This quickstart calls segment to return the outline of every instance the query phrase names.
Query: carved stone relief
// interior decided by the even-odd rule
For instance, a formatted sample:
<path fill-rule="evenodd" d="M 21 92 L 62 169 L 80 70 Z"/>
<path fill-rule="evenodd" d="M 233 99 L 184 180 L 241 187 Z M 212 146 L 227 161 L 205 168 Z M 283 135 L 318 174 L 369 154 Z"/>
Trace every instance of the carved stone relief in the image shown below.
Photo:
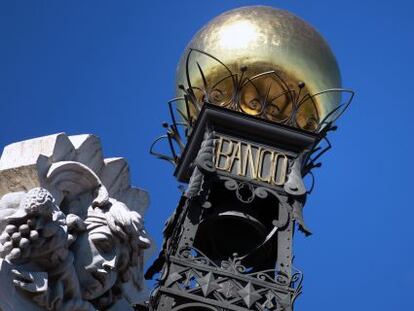
<path fill-rule="evenodd" d="M 38 310 L 78 310 L 82 311 L 101 310 L 133 310 L 133 305 L 139 301 L 143 286 L 143 261 L 144 250 L 149 248 L 151 243 L 143 226 L 143 216 L 148 204 L 148 196 L 145 191 L 130 186 L 128 166 L 123 158 L 103 159 L 99 138 L 92 135 L 67 136 L 63 133 L 7 145 L 0 160 L 0 311 Z"/>

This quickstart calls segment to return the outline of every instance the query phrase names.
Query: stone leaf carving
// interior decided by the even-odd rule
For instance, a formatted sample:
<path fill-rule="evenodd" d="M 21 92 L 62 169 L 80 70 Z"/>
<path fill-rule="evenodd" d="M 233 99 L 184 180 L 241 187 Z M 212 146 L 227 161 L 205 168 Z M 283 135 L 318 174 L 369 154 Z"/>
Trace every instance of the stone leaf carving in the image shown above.
<path fill-rule="evenodd" d="M 99 139 L 92 135 L 68 136 L 62 133 L 7 145 L 0 159 L 0 311 L 38 310 L 129 310 L 137 302 L 143 289 L 143 270 L 144 250 L 149 248 L 151 244 L 143 226 L 143 216 L 148 205 L 148 195 L 144 190 L 131 187 L 128 164 L 123 158 L 104 159 Z"/>

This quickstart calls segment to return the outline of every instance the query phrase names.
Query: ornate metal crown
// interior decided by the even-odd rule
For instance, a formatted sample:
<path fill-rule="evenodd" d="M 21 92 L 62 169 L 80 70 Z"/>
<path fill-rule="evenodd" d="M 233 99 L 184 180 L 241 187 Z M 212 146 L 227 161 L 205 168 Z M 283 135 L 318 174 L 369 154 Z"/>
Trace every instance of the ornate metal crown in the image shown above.
<path fill-rule="evenodd" d="M 179 162 L 180 156 L 192 131 L 203 105 L 211 104 L 252 116 L 260 120 L 265 120 L 277 124 L 281 124 L 304 131 L 317 134 L 320 138 L 318 143 L 324 138 L 329 146 L 325 148 L 315 146 L 315 151 L 330 149 L 330 144 L 326 137 L 326 133 L 336 129 L 334 123 L 348 108 L 354 96 L 354 92 L 348 89 L 338 88 L 332 88 L 312 94 L 308 92 L 305 82 L 300 82 L 296 85 L 287 82 L 282 73 L 277 70 L 266 71 L 249 76 L 249 67 L 241 67 L 240 72 L 234 73 L 228 66 L 212 55 L 203 51 L 191 48 L 186 58 L 186 76 L 187 86 L 181 85 L 177 86 L 183 95 L 168 101 L 171 123 L 164 122 L 163 126 L 167 129 L 167 133 L 157 138 L 152 145 L 150 150 L 151 154 L 175 164 Z M 191 64 L 191 58 L 194 53 L 198 53 L 210 59 L 210 63 L 215 62 L 225 74 L 210 80 L 206 76 L 200 63 Z M 154 146 L 160 141 L 167 139 L 172 155 L 163 154 L 154 150 Z M 196 78 L 190 72 L 190 65 L 195 65 L 199 74 Z M 342 103 L 329 105 L 323 104 L 330 100 L 339 101 L 344 96 Z M 328 111 L 321 111 L 327 107 L 335 107 Z M 179 114 L 178 118 L 174 110 Z M 195 84 L 192 80 L 197 80 Z"/>

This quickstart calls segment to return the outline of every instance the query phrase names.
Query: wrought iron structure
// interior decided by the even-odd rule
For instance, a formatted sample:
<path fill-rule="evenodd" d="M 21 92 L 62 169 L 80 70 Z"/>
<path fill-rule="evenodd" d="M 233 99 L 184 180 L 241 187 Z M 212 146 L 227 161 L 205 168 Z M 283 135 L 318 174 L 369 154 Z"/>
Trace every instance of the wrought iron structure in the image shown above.
<path fill-rule="evenodd" d="M 257 74 L 251 77 L 247 75 L 248 70 L 247 66 L 242 66 L 239 73 L 233 73 L 228 66 L 212 55 L 203 51 L 191 48 L 186 58 L 186 76 L 188 88 L 181 84 L 178 89 L 182 90 L 183 96 L 172 99 L 167 103 L 171 122 L 164 122 L 163 126 L 166 130 L 165 134 L 156 138 L 150 148 L 150 153 L 158 158 L 169 162 L 176 166 L 180 163 L 181 155 L 186 147 L 187 141 L 193 130 L 197 119 L 204 105 L 209 104 L 251 115 L 257 118 L 318 134 L 314 145 L 302 157 L 303 164 L 301 168 L 303 178 L 310 174 L 312 178 L 312 184 L 308 191 L 308 195 L 313 189 L 314 179 L 311 169 L 322 166 L 319 160 L 324 153 L 331 149 L 332 145 L 327 136 L 329 132 L 338 130 L 335 122 L 348 108 L 352 101 L 355 94 L 353 90 L 341 88 L 327 89 L 314 94 L 304 93 L 305 82 L 301 82 L 295 87 L 290 86 L 276 70 L 268 71 Z M 202 88 L 193 85 L 189 72 L 190 59 L 193 53 L 200 53 L 220 64 L 228 74 L 219 80 L 209 84 L 199 63 L 196 64 L 203 82 Z M 343 100 L 337 107 L 327 112 L 324 118 L 320 118 L 315 100 L 324 96 L 333 96 Z M 167 141 L 169 153 L 158 152 L 155 148 L 162 141 Z M 253 89 L 254 96 L 248 101 L 244 100 L 244 93 L 249 87 Z M 273 97 L 269 97 L 273 88 L 278 92 Z M 267 83 L 265 89 L 256 84 L 263 84 Z M 227 87 L 230 82 L 231 88 Z"/>
<path fill-rule="evenodd" d="M 174 164 L 176 179 L 189 184 L 174 213 L 167 221 L 164 231 L 164 242 L 159 256 L 144 275 L 148 279 L 159 273 L 158 283 L 151 296 L 147 308 L 151 310 L 210 310 L 221 311 L 230 310 L 291 311 L 295 300 L 302 290 L 302 273 L 293 266 L 292 240 L 296 224 L 306 235 L 312 234 L 305 224 L 302 211 L 307 196 L 313 189 L 312 169 L 320 166 L 319 159 L 331 146 L 326 134 L 336 129 L 333 123 L 348 107 L 353 97 L 353 91 L 341 89 L 333 89 L 315 94 L 302 94 L 306 84 L 301 83 L 293 90 L 275 70 L 248 77 L 248 68 L 242 68 L 240 73 L 234 73 L 215 57 L 199 50 L 191 50 L 187 57 L 187 67 L 192 53 L 201 53 L 212 58 L 226 68 L 229 75 L 210 85 L 204 75 L 201 66 L 197 64 L 203 83 L 203 87 L 194 87 L 188 74 L 188 87 L 180 86 L 185 96 L 169 101 L 172 123 L 164 123 L 167 133 L 155 140 L 150 153 Z M 347 101 L 320 119 L 315 101 L 317 96 L 344 93 L 349 95 Z M 156 143 L 166 138 L 171 151 L 169 155 L 154 151 Z M 312 184 L 307 190 L 302 179 L 309 173 L 312 177 Z M 175 116 L 173 103 L 182 102 L 177 108 L 181 121 Z M 244 95 L 247 88 L 252 95 L 248 101 Z M 260 80 L 265 80 L 266 88 L 257 86 Z M 275 86 L 280 92 L 275 95 L 271 88 Z M 275 175 L 279 182 L 269 182 Z M 271 172 L 263 179 L 264 171 Z"/>

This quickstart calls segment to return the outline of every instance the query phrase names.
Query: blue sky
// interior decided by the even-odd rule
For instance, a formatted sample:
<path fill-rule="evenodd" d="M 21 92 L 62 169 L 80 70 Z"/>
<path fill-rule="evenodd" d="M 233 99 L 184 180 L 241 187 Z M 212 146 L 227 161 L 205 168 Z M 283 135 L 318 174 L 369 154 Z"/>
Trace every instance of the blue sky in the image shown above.
<path fill-rule="evenodd" d="M 169 118 L 166 102 L 173 97 L 175 69 L 184 47 L 198 29 L 215 16 L 227 10 L 245 5 L 262 4 L 287 9 L 313 24 L 329 42 L 340 63 L 344 87 L 355 89 L 356 96 L 350 109 L 339 122 L 340 129 L 331 135 L 334 147 L 323 159 L 323 167 L 316 172 L 317 184 L 305 207 L 305 218 L 314 235 L 306 239 L 299 232 L 295 238 L 296 266 L 305 272 L 304 293 L 297 301 L 296 310 L 414 310 L 414 303 L 410 296 L 414 285 L 414 255 L 412 188 L 413 117 L 414 104 L 409 91 L 413 87 L 414 23 L 412 13 L 414 6 L 411 1 L 203 1 L 18 1 L 2 0 L 0 6 L 0 149 L 12 142 L 63 131 L 69 134 L 92 133 L 101 137 L 106 157 L 125 156 L 130 164 L 133 183 L 148 190 L 151 195 L 151 206 L 146 217 L 146 225 L 160 246 L 163 223 L 175 207 L 179 194 L 171 166 L 150 156 L 148 150 L 152 140 L 162 133 L 161 122 Z"/>

